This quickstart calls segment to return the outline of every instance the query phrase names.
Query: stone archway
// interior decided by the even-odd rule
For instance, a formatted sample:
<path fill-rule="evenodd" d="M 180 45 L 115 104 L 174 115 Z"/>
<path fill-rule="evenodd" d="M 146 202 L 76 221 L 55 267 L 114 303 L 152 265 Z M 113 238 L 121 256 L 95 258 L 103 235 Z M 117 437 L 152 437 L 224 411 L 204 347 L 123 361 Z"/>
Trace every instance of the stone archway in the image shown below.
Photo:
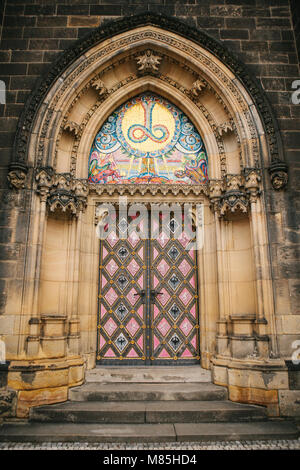
<path fill-rule="evenodd" d="M 204 208 L 206 243 L 198 258 L 202 342 L 201 347 L 202 367 L 213 368 L 214 382 L 228 386 L 233 400 L 276 405 L 276 388 L 261 387 L 261 365 L 281 374 L 282 363 L 276 359 L 278 352 L 264 190 L 269 183 L 265 169 L 269 168 L 273 183 L 279 188 L 287 182 L 285 162 L 277 163 L 281 156 L 281 146 L 272 114 L 264 95 L 244 69 L 220 44 L 201 33 L 191 30 L 177 21 L 150 15 L 120 21 L 100 29 L 83 40 L 60 59 L 29 101 L 16 137 L 15 158 L 8 176 L 13 187 L 21 189 L 25 186 L 30 196 L 30 223 L 25 257 L 24 296 L 19 313 L 19 336 L 17 349 L 10 352 L 13 359 L 9 376 L 10 385 L 19 391 L 19 416 L 26 415 L 31 405 L 66 400 L 68 387 L 83 383 L 84 368 L 94 368 L 96 352 L 97 272 L 99 245 L 95 233 L 97 204 L 109 201 L 115 203 L 125 194 L 131 203 L 142 198 L 147 203 L 159 202 L 202 203 Z M 88 152 L 97 131 L 109 114 L 128 99 L 144 91 L 152 91 L 168 99 L 182 109 L 201 133 L 207 150 L 210 173 L 209 183 L 198 185 L 96 185 L 87 183 L 87 164 Z M 21 360 L 35 370 L 34 382 L 29 386 L 20 371 Z"/>

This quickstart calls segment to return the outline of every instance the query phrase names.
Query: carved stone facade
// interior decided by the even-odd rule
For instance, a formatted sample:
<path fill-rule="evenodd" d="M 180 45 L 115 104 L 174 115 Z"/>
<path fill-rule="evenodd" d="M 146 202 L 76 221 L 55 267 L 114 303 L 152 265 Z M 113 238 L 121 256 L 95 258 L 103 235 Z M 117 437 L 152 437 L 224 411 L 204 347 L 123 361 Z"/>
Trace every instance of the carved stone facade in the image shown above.
<path fill-rule="evenodd" d="M 46 167 L 44 168 L 38 168 L 36 173 L 37 189 L 37 193 L 41 196 L 41 200 L 45 201 L 50 211 L 53 212 L 60 210 L 63 212 L 69 212 L 70 214 L 78 216 L 79 212 L 85 209 L 87 203 L 88 189 L 87 181 L 76 180 L 72 178 L 70 174 L 66 173 L 62 174 L 56 174 L 51 167 Z"/>
<path fill-rule="evenodd" d="M 279 298 L 275 291 L 276 281 L 273 271 L 273 255 L 270 249 L 269 216 L 267 212 L 267 191 L 284 189 L 287 184 L 287 166 L 283 160 L 280 137 L 276 130 L 276 121 L 263 92 L 241 64 L 218 41 L 176 20 L 150 14 L 130 17 L 103 26 L 78 42 L 62 56 L 30 97 L 16 134 L 14 159 L 8 177 L 15 199 L 22 193 L 26 198 L 26 210 L 29 216 L 22 300 L 13 308 L 21 322 L 8 351 L 11 362 L 8 373 L 8 385 L 18 392 L 17 417 L 27 417 L 30 406 L 66 400 L 69 387 L 83 383 L 85 370 L 95 367 L 96 354 L 97 304 L 99 245 L 94 226 L 102 223 L 104 214 L 95 209 L 106 201 L 118 205 L 120 197 L 126 197 L 128 202 L 198 204 L 204 209 L 202 223 L 205 240 L 203 247 L 197 254 L 198 289 L 202 294 L 199 304 L 201 343 L 201 366 L 212 369 L 215 383 L 227 386 L 231 400 L 267 405 L 271 415 L 280 415 L 279 392 L 288 389 L 288 372 L 280 345 L 281 337 L 285 336 L 284 315 L 278 312 Z M 88 184 L 88 153 L 97 132 L 110 114 L 129 98 L 145 91 L 156 93 L 170 100 L 186 114 L 202 135 L 208 155 L 209 179 L 208 184 Z M 22 371 L 25 366 L 35 375 L 30 389 Z M 270 382 L 263 381 L 265 370 L 273 374 Z M 290 317 L 286 324 L 290 330 L 294 324 Z M 299 326 L 295 321 L 295 330 L 300 332 Z"/>

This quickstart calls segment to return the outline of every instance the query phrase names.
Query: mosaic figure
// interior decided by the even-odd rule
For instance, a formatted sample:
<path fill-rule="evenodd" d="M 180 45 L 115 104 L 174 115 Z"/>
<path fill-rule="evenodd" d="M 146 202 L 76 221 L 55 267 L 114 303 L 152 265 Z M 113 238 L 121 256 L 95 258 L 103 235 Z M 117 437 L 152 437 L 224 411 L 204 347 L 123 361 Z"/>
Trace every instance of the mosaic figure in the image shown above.
<path fill-rule="evenodd" d="M 116 110 L 105 122 L 96 136 L 89 156 L 89 182 L 102 184 L 107 183 L 117 184 L 122 183 L 162 183 L 199 184 L 207 182 L 207 156 L 203 141 L 193 125 L 184 113 L 165 99 L 152 93 L 145 93 L 128 101 Z"/>

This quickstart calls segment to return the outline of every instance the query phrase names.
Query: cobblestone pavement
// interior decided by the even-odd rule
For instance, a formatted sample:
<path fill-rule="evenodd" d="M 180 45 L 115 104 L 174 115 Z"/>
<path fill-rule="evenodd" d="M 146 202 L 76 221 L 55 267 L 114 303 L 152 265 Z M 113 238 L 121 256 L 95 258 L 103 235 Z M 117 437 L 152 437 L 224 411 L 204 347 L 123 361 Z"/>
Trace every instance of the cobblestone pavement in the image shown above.
<path fill-rule="evenodd" d="M 250 441 L 225 441 L 179 443 L 153 443 L 149 444 L 103 443 L 98 444 L 77 442 L 67 443 L 66 442 L 60 443 L 48 442 L 36 444 L 34 443 L 0 443 L 0 450 L 72 450 L 147 450 L 233 450 L 300 450 L 300 438 L 297 440 L 282 440 Z"/>

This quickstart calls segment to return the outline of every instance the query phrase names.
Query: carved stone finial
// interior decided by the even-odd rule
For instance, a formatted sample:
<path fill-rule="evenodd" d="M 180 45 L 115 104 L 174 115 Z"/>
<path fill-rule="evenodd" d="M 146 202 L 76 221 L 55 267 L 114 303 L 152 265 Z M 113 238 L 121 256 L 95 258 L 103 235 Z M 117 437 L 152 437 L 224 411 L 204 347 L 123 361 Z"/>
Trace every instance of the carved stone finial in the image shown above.
<path fill-rule="evenodd" d="M 84 210 L 87 204 L 87 197 L 89 193 L 89 187 L 87 183 L 79 180 L 75 180 L 73 183 L 72 189 L 74 193 L 77 200 L 77 206 L 79 211 Z"/>
<path fill-rule="evenodd" d="M 226 185 L 227 191 L 239 191 L 243 183 L 242 177 L 241 175 L 229 174 L 226 177 Z"/>
<path fill-rule="evenodd" d="M 62 174 L 56 174 L 54 178 L 53 185 L 53 186 L 57 187 L 58 190 L 69 190 L 71 187 L 71 175 L 68 173 L 64 173 Z"/>
<path fill-rule="evenodd" d="M 244 170 L 245 182 L 244 186 L 249 197 L 250 203 L 255 202 L 256 202 L 257 198 L 260 193 L 260 180 L 261 182 L 260 170 L 256 168 L 245 168 Z"/>
<path fill-rule="evenodd" d="M 243 185 L 243 179 L 242 175 L 230 174 L 226 176 L 226 192 L 222 196 L 219 205 L 220 215 L 228 219 L 232 218 L 234 216 L 247 214 L 248 210 L 249 202 L 246 192 L 242 189 Z"/>
<path fill-rule="evenodd" d="M 210 194 L 211 208 L 218 216 L 228 220 L 233 220 L 247 216 L 249 212 L 249 203 L 252 202 L 251 198 L 258 197 L 259 191 L 258 182 L 260 178 L 257 173 L 258 170 L 251 169 L 252 173 L 249 171 L 247 174 L 248 181 L 246 181 L 246 176 L 241 174 L 228 174 L 225 178 L 218 180 L 210 180 Z M 253 176 L 256 171 L 256 178 Z"/>
<path fill-rule="evenodd" d="M 21 163 L 11 163 L 9 167 L 9 171 L 7 176 L 9 183 L 10 188 L 13 189 L 19 190 L 24 188 L 25 186 L 26 178 L 28 170 L 27 166 L 26 166 Z"/>
<path fill-rule="evenodd" d="M 42 167 L 37 170 L 35 180 L 36 178 L 37 184 L 37 192 L 40 194 L 42 201 L 46 202 L 51 186 L 52 188 L 54 172 L 52 167 Z"/>
<path fill-rule="evenodd" d="M 70 174 L 66 173 L 67 174 L 59 174 L 55 175 L 52 188 L 48 197 L 48 206 L 50 211 L 53 212 L 58 209 L 64 212 L 69 212 L 74 215 L 78 214 L 77 213 L 77 200 L 72 189 L 72 185 L 71 178 Z"/>
<path fill-rule="evenodd" d="M 274 160 L 271 164 L 268 170 L 270 175 L 272 187 L 276 190 L 281 190 L 285 188 L 288 182 L 288 170 L 287 165 L 285 162 L 278 160 Z"/>
<path fill-rule="evenodd" d="M 211 179 L 209 183 L 209 187 L 211 204 L 211 209 L 215 212 L 219 213 L 219 202 L 223 192 L 223 182 L 220 180 L 213 180 Z"/>
<path fill-rule="evenodd" d="M 162 60 L 161 56 L 155 55 L 153 51 L 149 49 L 148 49 L 141 55 L 136 57 L 138 67 L 138 71 L 146 73 L 154 73 L 158 71 L 158 68 L 160 64 L 161 58 Z"/>

